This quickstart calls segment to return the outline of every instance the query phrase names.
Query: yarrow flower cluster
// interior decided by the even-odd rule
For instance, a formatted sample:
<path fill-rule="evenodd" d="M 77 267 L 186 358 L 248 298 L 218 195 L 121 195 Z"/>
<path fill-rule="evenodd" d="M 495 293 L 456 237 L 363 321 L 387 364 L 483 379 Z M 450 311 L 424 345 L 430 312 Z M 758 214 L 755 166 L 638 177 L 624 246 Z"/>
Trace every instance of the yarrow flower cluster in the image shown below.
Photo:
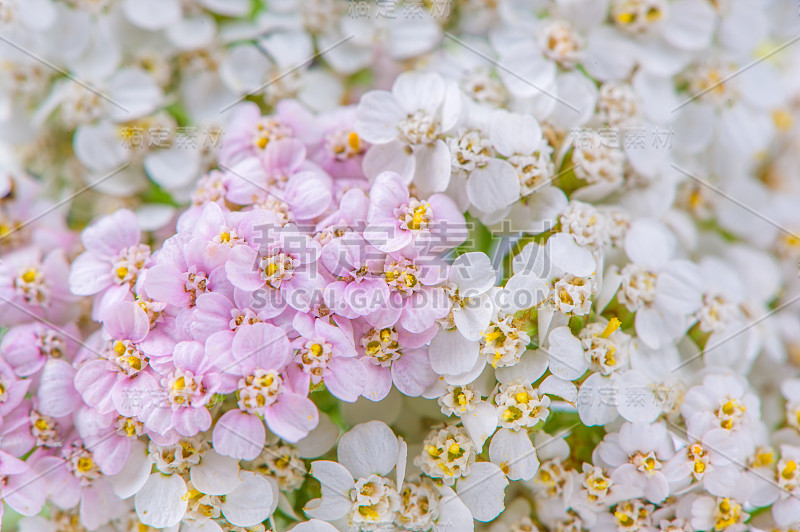
<path fill-rule="evenodd" d="M 798 52 L 791 46 L 800 27 L 795 5 L 782 0 L 581 0 L 432 2 L 189 0 L 11 0 L 0 5 L 2 156 L 0 160 L 0 492 L 2 527 L 23 531 L 383 532 L 694 531 L 797 530 L 800 526 L 800 366 L 798 117 Z"/>

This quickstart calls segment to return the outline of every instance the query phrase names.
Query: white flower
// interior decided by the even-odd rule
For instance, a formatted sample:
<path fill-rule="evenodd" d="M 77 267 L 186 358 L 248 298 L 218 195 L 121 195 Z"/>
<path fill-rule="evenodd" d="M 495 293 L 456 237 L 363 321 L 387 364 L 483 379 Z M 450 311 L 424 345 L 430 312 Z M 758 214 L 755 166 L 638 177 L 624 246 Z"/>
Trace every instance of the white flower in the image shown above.
<path fill-rule="evenodd" d="M 159 471 L 150 475 L 142 487 L 136 492 L 135 501 L 136 512 L 142 523 L 158 528 L 173 527 L 183 520 L 202 523 L 209 515 L 221 515 L 232 525 L 244 527 L 253 526 L 265 520 L 274 512 L 278 502 L 278 487 L 275 481 L 257 473 L 240 470 L 238 461 L 218 454 L 211 449 L 202 453 L 192 453 L 193 456 L 201 456 L 200 461 L 189 467 L 190 484 L 175 470 L 177 466 L 164 462 L 164 453 L 156 461 Z M 179 444 L 177 453 L 184 452 L 185 447 Z M 165 475 L 163 467 L 171 473 Z"/>
<path fill-rule="evenodd" d="M 757 396 L 748 390 L 746 381 L 738 375 L 729 375 L 709 374 L 703 379 L 702 384 L 690 388 L 686 393 L 681 410 L 682 415 L 690 422 L 698 422 L 706 418 L 714 428 L 709 430 L 706 435 L 712 432 L 716 434 L 715 439 L 719 444 L 720 450 L 733 459 L 742 459 L 752 453 L 754 446 L 754 435 L 752 431 L 759 418 L 760 401 Z M 699 420 L 692 420 L 695 416 Z"/>
<path fill-rule="evenodd" d="M 641 494 L 651 502 L 660 503 L 669 495 L 669 486 L 667 478 L 662 471 L 664 463 L 674 455 L 674 449 L 664 424 L 624 423 L 618 433 L 608 433 L 597 448 L 597 456 L 612 470 L 611 477 L 615 483 L 639 489 Z"/>
<path fill-rule="evenodd" d="M 454 323 L 458 330 L 466 339 L 474 341 L 481 339 L 481 334 L 490 324 L 495 309 L 489 293 L 494 286 L 496 279 L 496 273 L 487 254 L 476 252 L 461 254 L 451 265 L 448 276 L 449 296 L 453 302 L 452 317 Z"/>
<path fill-rule="evenodd" d="M 338 462 L 326 461 L 312 461 L 311 474 L 321 482 L 322 497 L 309 502 L 305 508 L 307 514 L 318 519 L 333 521 L 347 517 L 348 525 L 373 529 L 392 522 L 394 514 L 399 508 L 401 502 L 396 487 L 402 485 L 405 472 L 406 444 L 384 423 L 377 420 L 357 425 L 341 437 L 338 448 Z M 385 477 L 393 470 L 397 473 L 393 480 Z"/>
<path fill-rule="evenodd" d="M 632 223 L 625 238 L 625 250 L 631 262 L 621 270 L 622 284 L 617 296 L 619 301 L 635 312 L 635 328 L 638 336 L 646 345 L 655 348 L 665 345 L 684 333 L 688 325 L 688 317 L 700 307 L 700 276 L 696 265 L 688 261 L 672 259 L 676 246 L 675 236 L 662 224 L 652 219 L 641 219 Z"/>
<path fill-rule="evenodd" d="M 369 178 L 378 174 L 370 172 L 370 168 L 395 171 L 405 177 L 408 182 L 412 180 L 423 194 L 445 191 L 450 179 L 450 152 L 441 136 L 455 126 L 461 113 L 461 97 L 458 87 L 452 82 L 445 82 L 437 73 L 407 72 L 398 76 L 390 91 L 371 91 L 363 96 L 357 108 L 356 132 L 365 140 L 375 145 L 368 150 L 364 163 L 365 172 Z"/>

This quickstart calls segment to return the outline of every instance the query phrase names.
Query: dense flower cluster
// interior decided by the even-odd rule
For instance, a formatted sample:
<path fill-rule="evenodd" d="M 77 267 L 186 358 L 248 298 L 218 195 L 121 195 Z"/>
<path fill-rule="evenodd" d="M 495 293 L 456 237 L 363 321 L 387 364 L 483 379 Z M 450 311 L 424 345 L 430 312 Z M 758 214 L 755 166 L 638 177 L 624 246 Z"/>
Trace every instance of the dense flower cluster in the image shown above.
<path fill-rule="evenodd" d="M 11 0 L 0 5 L 2 154 L 0 165 L 0 513 L 4 526 L 26 532 L 77 531 L 316 532 L 696 531 L 793 530 L 800 528 L 800 307 L 799 131 L 800 55 L 793 47 L 800 24 L 794 3 L 786 0 L 576 0 L 430 2 L 190 0 Z"/>

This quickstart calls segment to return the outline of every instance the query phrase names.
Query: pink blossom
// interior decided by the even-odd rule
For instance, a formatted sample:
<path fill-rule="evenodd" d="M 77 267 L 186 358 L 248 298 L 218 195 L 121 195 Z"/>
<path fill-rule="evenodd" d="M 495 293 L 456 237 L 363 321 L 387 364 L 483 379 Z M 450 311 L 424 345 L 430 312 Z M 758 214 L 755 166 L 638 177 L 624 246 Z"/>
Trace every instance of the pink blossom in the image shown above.
<path fill-rule="evenodd" d="M 161 389 L 155 392 L 157 400 L 151 402 L 143 413 L 145 427 L 161 434 L 166 434 L 169 430 L 173 430 L 182 436 L 188 437 L 210 428 L 212 419 L 206 405 L 222 385 L 222 379 L 217 373 L 211 361 L 205 356 L 203 344 L 193 341 L 179 342 L 175 347 L 172 360 L 174 368 L 168 375 L 161 379 Z"/>
<path fill-rule="evenodd" d="M 141 233 L 136 215 L 128 210 L 122 209 L 98 220 L 84 230 L 80 238 L 86 251 L 74 260 L 69 275 L 69 285 L 72 292 L 78 295 L 92 295 L 100 293 L 114 286 L 132 286 L 136 281 L 139 272 L 147 266 L 150 260 L 150 247 L 141 243 Z"/>
<path fill-rule="evenodd" d="M 83 352 L 82 362 L 74 378 L 75 387 L 86 403 L 102 413 L 117 411 L 122 415 L 130 417 L 140 417 L 148 402 L 159 391 L 158 383 L 149 368 L 149 358 L 139 344 L 147 335 L 149 330 L 149 320 L 140 306 L 131 302 L 120 302 L 112 307 L 112 312 L 105 321 L 103 333 L 97 335 L 92 348 L 87 345 Z"/>
<path fill-rule="evenodd" d="M 6 332 L 0 344 L 0 356 L 13 367 L 16 374 L 21 377 L 28 377 L 38 372 L 49 358 L 63 358 L 71 361 L 77 348 L 77 340 L 81 336 L 76 324 L 70 323 L 61 328 L 51 327 L 39 322 L 34 322 L 13 327 Z"/>
<path fill-rule="evenodd" d="M 229 281 L 234 287 L 251 292 L 263 289 L 280 292 L 280 298 L 269 295 L 264 302 L 271 305 L 276 315 L 287 305 L 302 312 L 307 311 L 321 299 L 325 282 L 324 273 L 316 267 L 320 252 L 319 244 L 293 226 L 287 226 L 282 228 L 266 228 L 262 238 L 257 242 L 249 241 L 247 246 L 238 246 L 233 249 L 225 266 Z M 254 249 L 257 244 L 258 250 Z"/>
<path fill-rule="evenodd" d="M 4 325 L 12 325 L 38 318 L 59 324 L 74 320 L 78 310 L 74 305 L 76 298 L 70 293 L 67 278 L 69 267 L 64 251 L 56 248 L 45 255 L 37 248 L 27 247 L 3 256 L 3 260 L 0 264 L 0 312 L 3 316 Z"/>
<path fill-rule="evenodd" d="M 435 194 L 424 200 L 412 197 L 400 175 L 393 172 L 385 172 L 377 176 L 370 191 L 370 203 L 367 220 L 368 224 L 364 233 L 367 240 L 378 249 L 385 252 L 395 252 L 412 245 L 426 250 L 430 248 L 439 249 L 456 247 L 466 240 L 465 219 L 451 198 L 443 194 Z"/>
<path fill-rule="evenodd" d="M 363 391 L 366 374 L 363 367 L 358 360 L 351 332 L 347 333 L 341 328 L 306 314 L 298 313 L 293 320 L 293 328 L 301 335 L 291 343 L 297 351 L 295 359 L 310 382 L 314 384 L 324 382 L 327 389 L 335 396 L 344 401 L 353 402 L 360 396 Z"/>
<path fill-rule="evenodd" d="M 285 334 L 275 326 L 261 323 L 243 325 L 232 343 L 230 352 L 211 354 L 216 366 L 221 370 L 240 377 L 237 383 L 238 409 L 227 411 L 215 424 L 213 435 L 214 446 L 219 453 L 241 459 L 253 459 L 261 452 L 266 436 L 264 422 L 279 437 L 292 442 L 298 441 L 317 425 L 318 419 L 316 407 L 306 396 L 309 388 L 302 378 L 298 378 L 297 372 L 283 371 L 291 356 L 289 341 Z"/>

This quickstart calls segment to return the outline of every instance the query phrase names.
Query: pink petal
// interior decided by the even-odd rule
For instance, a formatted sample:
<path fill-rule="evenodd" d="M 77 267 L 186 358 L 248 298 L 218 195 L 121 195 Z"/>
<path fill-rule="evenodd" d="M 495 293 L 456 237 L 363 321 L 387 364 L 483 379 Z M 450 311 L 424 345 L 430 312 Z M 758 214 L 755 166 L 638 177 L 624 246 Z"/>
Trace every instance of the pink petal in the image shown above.
<path fill-rule="evenodd" d="M 236 360 L 240 363 L 242 368 L 252 369 L 280 369 L 288 363 L 291 358 L 291 352 L 288 339 L 283 331 L 277 327 L 265 323 L 243 324 L 237 331 L 232 344 L 232 351 Z"/>
<path fill-rule="evenodd" d="M 75 376 L 74 385 L 86 403 L 94 407 L 102 413 L 112 411 L 114 407 L 111 398 L 111 391 L 116 383 L 116 375 L 106 369 L 107 362 L 103 360 L 94 360 L 81 366 Z"/>
<path fill-rule="evenodd" d="M 242 460 L 253 460 L 260 454 L 266 439 L 266 431 L 263 422 L 257 417 L 238 410 L 229 410 L 215 424 L 212 438 L 215 451 L 220 454 Z"/>
<path fill-rule="evenodd" d="M 124 301 L 116 304 L 109 309 L 109 313 L 105 318 L 103 322 L 104 328 L 112 338 L 119 340 L 129 339 L 134 342 L 138 342 L 144 339 L 147 335 L 150 329 L 150 323 L 146 313 L 138 304 L 132 302 Z"/>
<path fill-rule="evenodd" d="M 128 209 L 121 209 L 108 216 L 102 218 L 85 229 L 82 234 L 81 239 L 86 249 L 103 258 L 109 258 L 115 255 L 124 248 L 138 244 L 140 240 L 140 233 L 139 224 L 135 214 Z"/>
<path fill-rule="evenodd" d="M 319 420 L 317 408 L 311 400 L 304 396 L 297 394 L 282 394 L 275 403 L 266 409 L 265 420 L 270 430 L 281 438 L 293 444 L 303 438 L 317 426 Z"/>
<path fill-rule="evenodd" d="M 248 246 L 241 245 L 233 248 L 230 253 L 227 261 L 225 267 L 229 281 L 237 288 L 247 291 L 251 291 L 256 290 L 264 286 L 264 281 L 261 277 L 261 273 L 258 262 L 258 255 L 256 251 Z"/>
<path fill-rule="evenodd" d="M 39 405 L 39 410 L 42 414 L 58 418 L 72 414 L 82 403 L 81 398 L 73 384 L 75 378 L 76 370 L 66 360 L 52 359 L 45 364 L 38 393 Z"/>
<path fill-rule="evenodd" d="M 438 379 L 438 375 L 432 370 L 428 357 L 427 348 L 417 349 L 408 348 L 403 350 L 403 356 L 393 362 L 391 368 L 392 379 L 397 389 L 407 396 L 415 397 L 420 395 Z"/>
<path fill-rule="evenodd" d="M 332 394 L 343 401 L 350 402 L 355 402 L 362 393 L 367 376 L 366 371 L 360 360 L 353 358 L 334 357 L 328 364 L 328 369 L 323 376 L 325 385 Z"/>
<path fill-rule="evenodd" d="M 74 260 L 71 266 L 69 276 L 69 285 L 72 293 L 83 296 L 89 295 L 93 295 L 113 285 L 113 281 L 111 271 L 112 266 L 108 261 L 100 259 L 94 254 L 90 252 L 85 252 Z"/>
<path fill-rule="evenodd" d="M 173 412 L 172 417 L 173 428 L 182 436 L 191 437 L 198 433 L 209 429 L 211 425 L 212 419 L 208 410 L 204 407 L 192 408 L 194 407 L 185 407 Z"/>
<path fill-rule="evenodd" d="M 390 368 L 376 365 L 365 358 L 361 358 L 361 362 L 365 369 L 368 375 L 365 381 L 365 386 L 362 395 L 366 398 L 372 401 L 379 401 L 385 398 L 391 390 L 392 384 L 392 374 Z"/>

